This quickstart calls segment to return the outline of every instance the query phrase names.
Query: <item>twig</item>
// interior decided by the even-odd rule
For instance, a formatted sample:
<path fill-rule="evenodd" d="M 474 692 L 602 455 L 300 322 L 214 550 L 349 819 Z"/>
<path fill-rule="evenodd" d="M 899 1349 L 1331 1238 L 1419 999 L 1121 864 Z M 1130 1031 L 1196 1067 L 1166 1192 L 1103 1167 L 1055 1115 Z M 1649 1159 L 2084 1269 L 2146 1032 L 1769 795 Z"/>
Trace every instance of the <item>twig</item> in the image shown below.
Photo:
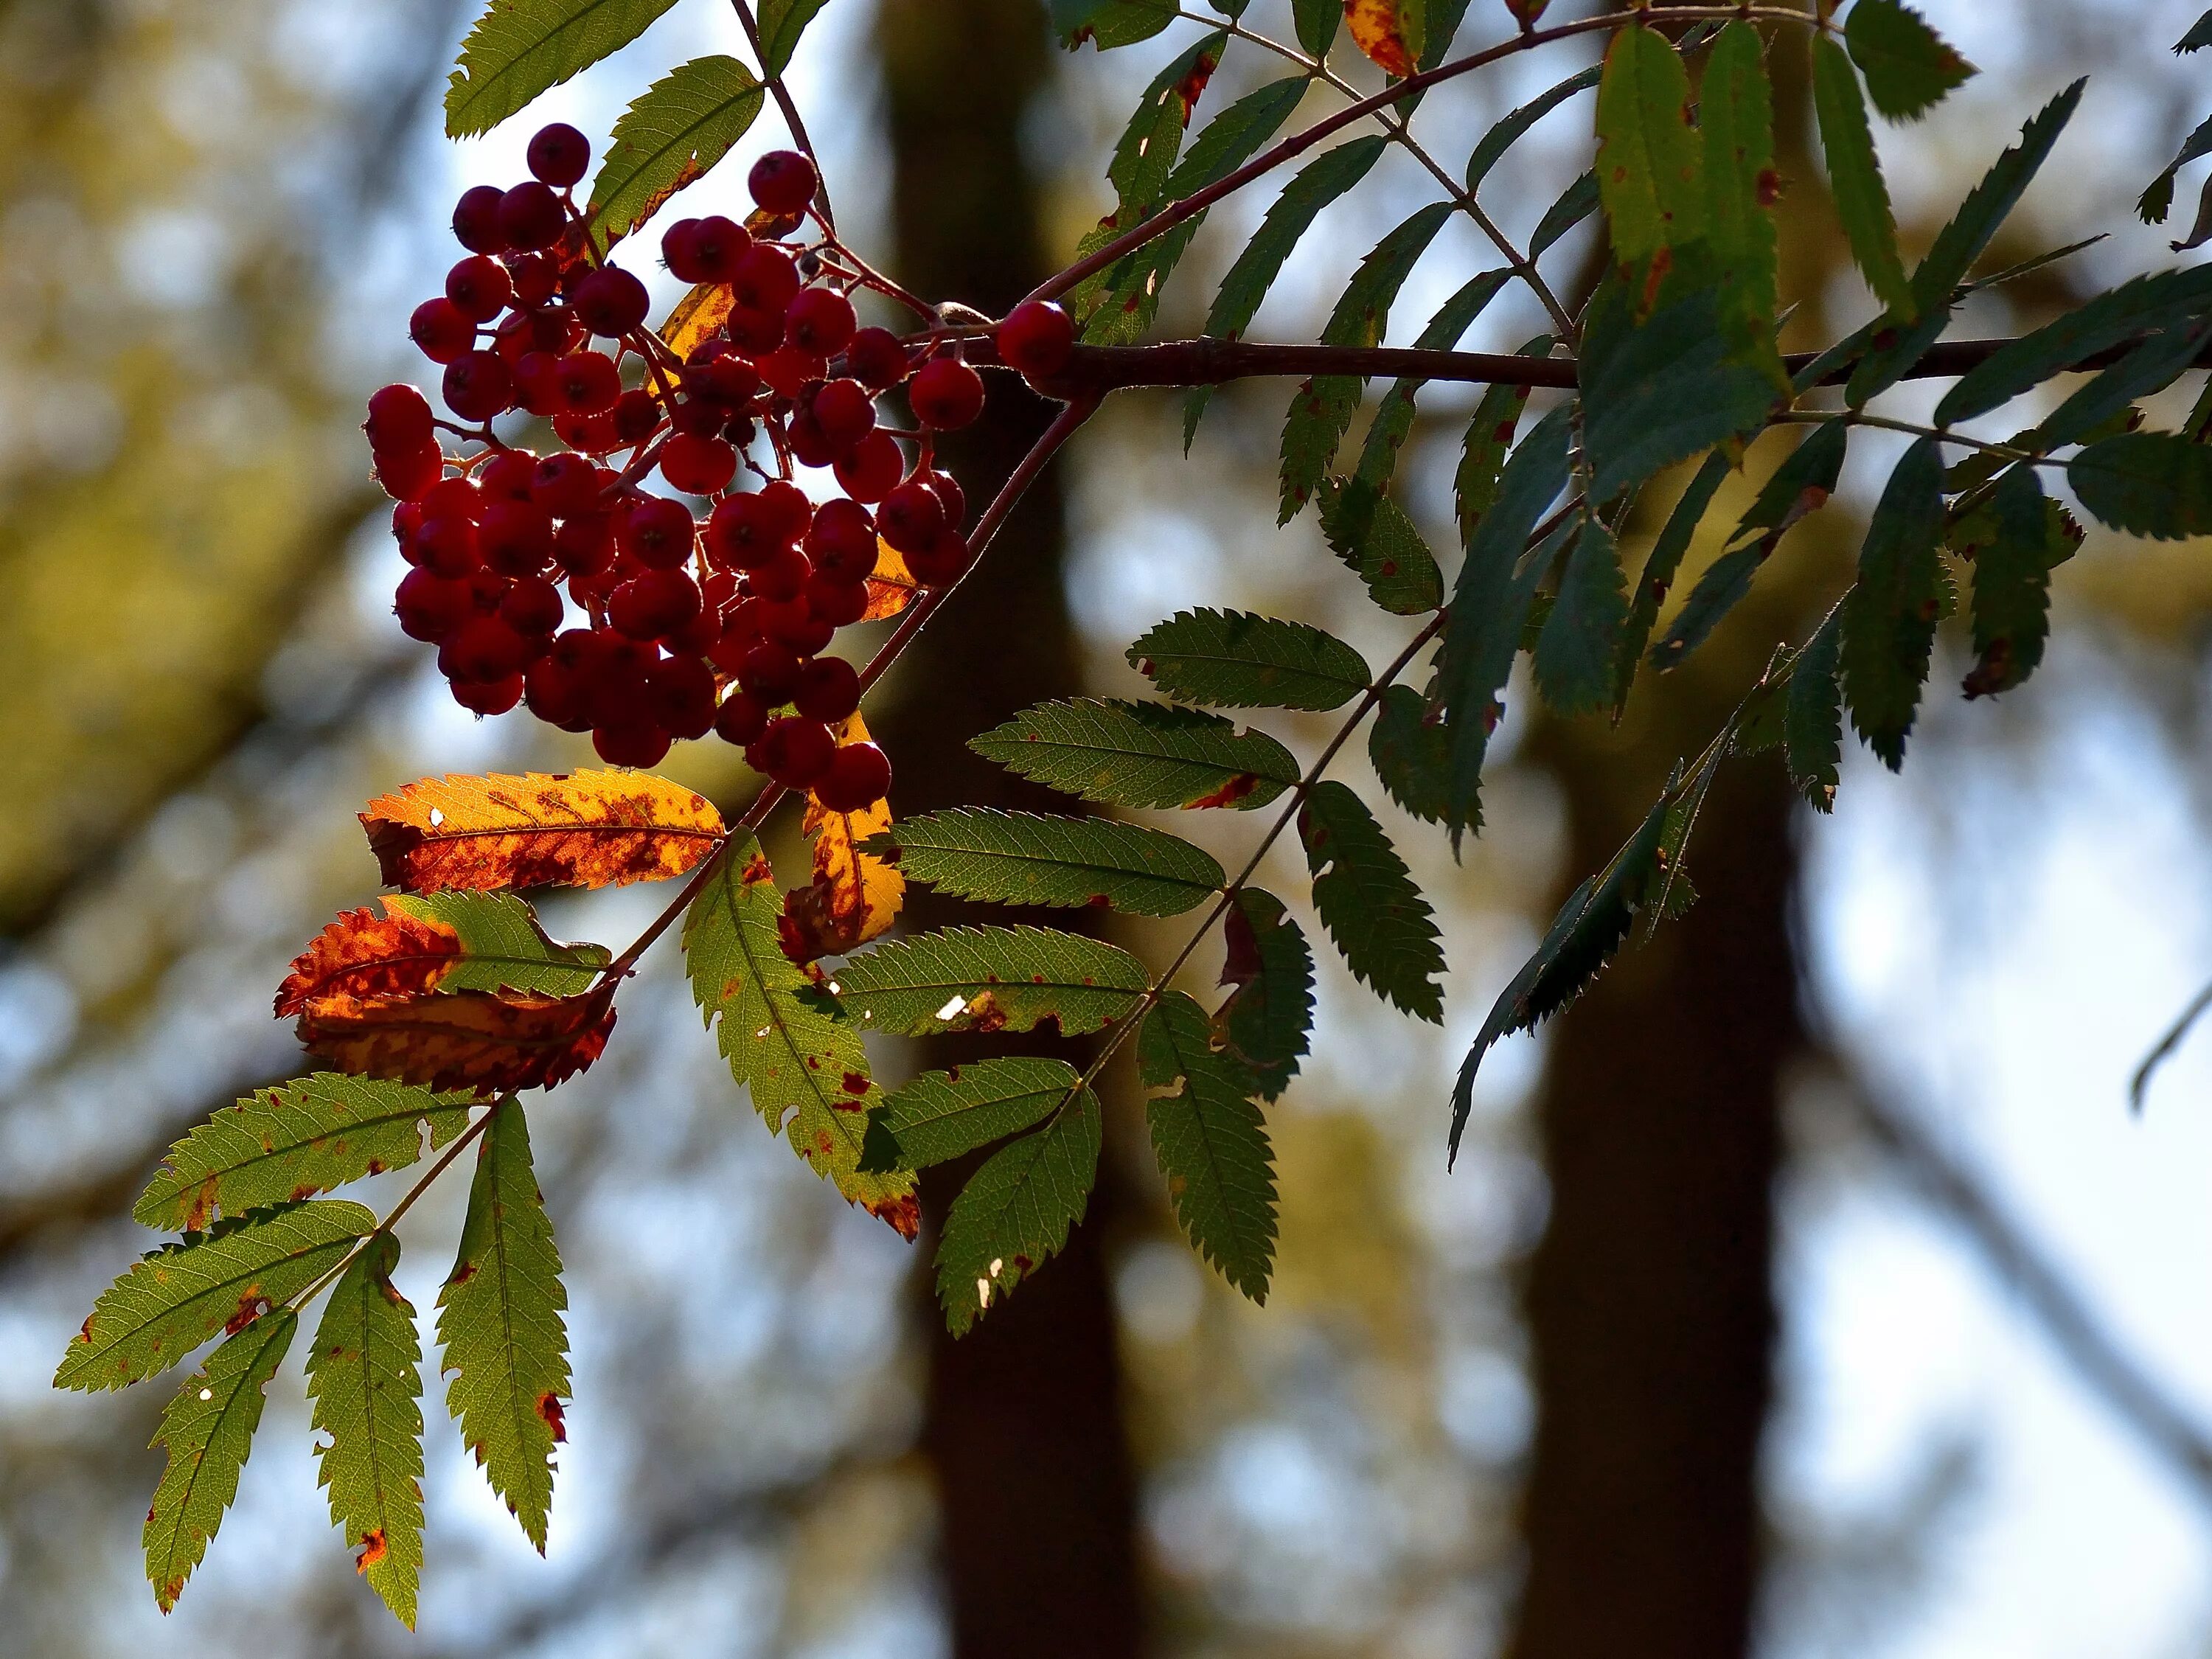
<path fill-rule="evenodd" d="M 767 57 L 752 8 L 747 0 L 732 0 L 732 4 L 763 71 L 764 86 L 775 101 L 795 144 L 816 167 L 817 180 L 814 208 L 824 228 L 834 235 L 836 229 L 826 178 L 794 100 L 791 96 L 781 72 L 769 74 Z"/>
<path fill-rule="evenodd" d="M 2143 1109 L 2148 1088 L 2154 1073 L 2175 1053 L 2198 1020 L 2212 1007 L 2212 985 L 2208 985 L 2192 1001 L 2143 1059 L 2131 1079 L 2129 1094 L 2130 1113 L 2140 1115 Z"/>

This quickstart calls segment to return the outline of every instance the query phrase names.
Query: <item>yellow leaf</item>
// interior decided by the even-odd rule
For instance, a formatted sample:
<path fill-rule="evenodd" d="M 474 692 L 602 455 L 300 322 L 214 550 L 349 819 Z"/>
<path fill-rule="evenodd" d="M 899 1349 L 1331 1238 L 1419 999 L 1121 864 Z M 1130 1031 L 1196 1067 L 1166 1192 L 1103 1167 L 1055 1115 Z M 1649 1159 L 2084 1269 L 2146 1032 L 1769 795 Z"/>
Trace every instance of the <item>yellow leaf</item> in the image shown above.
<path fill-rule="evenodd" d="M 866 581 L 870 603 L 861 619 L 865 622 L 883 620 L 900 614 L 915 599 L 919 585 L 912 575 L 902 556 L 889 544 L 879 539 L 878 562 Z"/>
<path fill-rule="evenodd" d="M 713 805 L 688 789 L 647 774 L 592 770 L 565 775 L 459 776 L 423 780 L 371 802 L 361 817 L 386 884 L 417 892 L 459 890 L 482 890 L 550 884 L 598 887 L 680 876 L 696 866 L 721 843 L 726 828 Z"/>
<path fill-rule="evenodd" d="M 726 284 L 704 283 L 696 285 L 672 311 L 660 331 L 661 337 L 679 361 L 687 359 L 693 349 L 725 325 L 735 303 L 732 289 Z"/>
<path fill-rule="evenodd" d="M 902 906 L 906 883 L 896 866 L 857 850 L 860 843 L 890 829 L 892 819 L 887 799 L 878 799 L 858 812 L 831 812 L 810 794 L 803 821 L 804 830 L 812 840 L 814 879 L 810 886 L 787 891 L 781 932 L 786 954 L 802 964 L 825 955 L 842 955 L 890 928 Z M 856 710 L 840 732 L 840 744 L 870 740 L 864 720 Z"/>
<path fill-rule="evenodd" d="M 1351 34 L 1363 53 L 1392 76 L 1405 76 L 1413 73 L 1422 43 L 1421 0 L 1345 0 L 1345 14 Z"/>

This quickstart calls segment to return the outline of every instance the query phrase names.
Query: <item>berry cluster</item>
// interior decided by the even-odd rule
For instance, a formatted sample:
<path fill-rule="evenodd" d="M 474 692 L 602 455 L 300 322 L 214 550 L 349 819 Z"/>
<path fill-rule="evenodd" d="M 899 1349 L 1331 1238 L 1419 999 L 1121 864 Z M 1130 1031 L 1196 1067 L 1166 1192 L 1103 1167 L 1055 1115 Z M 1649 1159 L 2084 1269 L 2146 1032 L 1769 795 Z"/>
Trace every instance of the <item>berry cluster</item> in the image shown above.
<path fill-rule="evenodd" d="M 870 278 L 830 240 L 802 243 L 817 179 L 807 156 L 780 151 L 759 161 L 748 182 L 758 210 L 745 225 L 720 216 L 680 221 L 665 234 L 661 255 L 673 276 L 719 289 L 727 318 L 680 358 L 647 324 L 648 294 L 635 275 L 599 261 L 572 192 L 590 162 L 584 135 L 557 123 L 538 132 L 528 148 L 530 181 L 465 191 L 453 220 L 466 254 L 410 321 L 412 340 L 443 372 L 444 421 L 411 386 L 390 385 L 371 397 L 366 426 L 380 482 L 398 501 L 392 528 L 410 568 L 394 604 L 404 631 L 432 644 L 457 702 L 482 714 L 526 706 L 561 729 L 591 732 L 598 754 L 613 765 L 655 765 L 675 740 L 714 733 L 744 748 L 749 764 L 836 811 L 859 810 L 886 793 L 890 765 L 873 744 L 836 740 L 862 690 L 851 663 L 823 653 L 838 628 L 863 619 L 885 544 L 923 587 L 952 583 L 971 562 L 962 488 L 933 462 L 933 435 L 977 418 L 985 388 L 953 341 L 932 336 L 913 348 L 881 327 L 860 328 L 850 294 Z M 1065 355 L 1073 331 L 1056 307 L 1030 307 L 1008 322 L 1038 373 Z M 506 441 L 491 422 L 514 410 L 549 424 L 554 442 L 540 453 Z M 831 469 L 842 495 L 817 504 L 791 480 L 795 465 Z M 902 386 L 918 430 L 880 425 L 877 398 Z M 441 429 L 474 447 L 449 455 Z M 655 472 L 671 495 L 644 488 Z"/>

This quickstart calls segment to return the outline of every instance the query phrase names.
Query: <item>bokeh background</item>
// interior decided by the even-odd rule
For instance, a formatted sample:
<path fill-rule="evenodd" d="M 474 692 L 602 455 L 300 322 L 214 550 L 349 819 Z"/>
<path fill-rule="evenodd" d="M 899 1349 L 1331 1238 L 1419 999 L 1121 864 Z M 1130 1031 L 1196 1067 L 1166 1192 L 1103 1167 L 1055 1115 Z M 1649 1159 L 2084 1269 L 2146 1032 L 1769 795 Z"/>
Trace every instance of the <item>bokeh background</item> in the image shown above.
<path fill-rule="evenodd" d="M 2212 1649 L 2212 1036 L 2184 1048 L 2131 1120 L 2130 1070 L 2212 971 L 2203 549 L 2092 539 L 2057 581 L 2058 636 L 2038 678 L 1995 707 L 1949 695 L 1967 660 L 1949 634 L 1905 775 L 1854 757 L 1831 819 L 1790 806 L 1771 762 L 1732 770 L 1692 849 L 1702 904 L 1552 1030 L 1491 1060 L 1458 1170 L 1444 1170 L 1445 1091 L 1464 1045 L 1565 889 L 1604 857 L 1766 654 L 1833 598 L 1893 447 L 1862 434 L 1838 507 L 1787 544 L 1742 613 L 1617 732 L 1507 719 L 1481 842 L 1456 866 L 1433 833 L 1388 818 L 1442 916 L 1455 978 L 1443 1030 L 1400 1020 L 1323 958 L 1315 1057 L 1273 1121 L 1285 1203 L 1276 1294 L 1255 1310 L 1201 1270 L 1168 1220 L 1127 1079 L 1116 1089 L 1100 1192 L 1073 1249 L 957 1349 L 936 1333 L 915 1252 L 818 1184 L 753 1117 L 701 1031 L 672 950 L 652 957 L 604 1062 L 532 1109 L 543 1182 L 567 1261 L 578 1382 L 547 1559 L 529 1552 L 429 1401 L 428 1553 L 420 1636 L 408 1638 L 354 1580 L 317 1490 L 296 1358 L 278 1382 L 235 1509 L 174 1616 L 156 1614 L 137 1564 L 161 1385 L 98 1399 L 51 1391 L 52 1365 L 94 1295 L 149 1242 L 124 1215 L 160 1150 L 210 1109 L 300 1064 L 265 998 L 300 943 L 375 884 L 352 814 L 366 797 L 425 773 L 573 765 L 586 753 L 524 717 L 465 714 L 388 614 L 398 564 L 355 426 L 368 388 L 422 373 L 404 321 L 453 255 L 444 222 L 465 184 L 514 179 L 537 121 L 559 116 L 595 135 L 666 65 L 741 39 L 717 0 L 682 0 L 634 46 L 480 143 L 444 142 L 435 106 L 468 10 L 460 0 L 0 0 L 0 1654 L 893 1656 L 1809 1656 L 2172 1659 Z M 1176 607 L 1215 602 L 1307 617 L 1387 658 L 1401 637 L 1304 523 L 1274 528 L 1273 464 L 1286 386 L 1224 393 L 1186 462 L 1172 398 L 1127 393 L 1093 424 L 871 714 L 898 762 L 900 811 L 1005 791 L 961 740 L 1040 696 L 1130 688 L 1122 645 Z M 1103 157 L 1146 80 L 1199 25 L 1108 58 L 1053 51 L 1037 0 L 833 0 L 793 70 L 850 238 L 922 292 L 1002 307 L 1107 209 Z M 2094 76 L 2080 116 L 1997 250 L 2013 258 L 2108 230 L 2100 245 L 1968 307 L 1966 331 L 2006 332 L 2170 255 L 2128 208 L 2212 97 L 2203 66 L 2167 54 L 2197 9 L 2186 0 L 1923 0 L 1982 74 L 1922 125 L 1881 134 L 1908 245 L 1924 244 L 2024 117 L 2076 73 Z M 1794 329 L 1808 341 L 1871 313 L 1825 207 L 1800 85 L 1778 58 Z M 1359 252 L 1423 199 L 1426 176 L 1397 153 L 1300 250 L 1253 334 L 1310 338 Z M 1562 51 L 1431 96 L 1417 131 L 1449 167 L 1498 114 L 1583 61 Z M 1587 101 L 1540 126 L 1486 191 L 1520 236 L 1586 160 Z M 1431 387 L 1401 478 L 1440 547 L 1467 394 Z M 1218 209 L 1168 293 L 1162 331 L 1191 332 L 1267 198 Z M 410 1216 L 401 1286 L 427 1309 L 459 1218 L 458 1182 Z M 1404 339 L 1486 253 L 1459 224 L 1424 259 L 1392 328 Z M 1041 412 L 1010 386 L 960 462 L 971 495 L 992 485 Z M 557 936 L 623 939 L 664 896 L 639 890 L 547 902 Z M 742 767 L 708 744 L 667 769 L 729 805 L 750 793 Z M 772 118 L 682 208 L 732 207 Z M 1513 295 L 1471 343 L 1510 350 L 1541 324 Z M 1280 70 L 1237 47 L 1208 106 Z M 1549 258 L 1563 285 L 1589 280 L 1589 227 Z M 1503 34 L 1503 7 L 1475 0 L 1463 43 Z M 1252 833 L 1243 819 L 1175 826 L 1224 847 Z M 1310 755 L 1326 730 L 1291 716 L 1276 731 Z M 1247 22 L 1285 35 L 1282 0 L 1255 0 Z M 672 298 L 645 246 L 625 258 Z"/>

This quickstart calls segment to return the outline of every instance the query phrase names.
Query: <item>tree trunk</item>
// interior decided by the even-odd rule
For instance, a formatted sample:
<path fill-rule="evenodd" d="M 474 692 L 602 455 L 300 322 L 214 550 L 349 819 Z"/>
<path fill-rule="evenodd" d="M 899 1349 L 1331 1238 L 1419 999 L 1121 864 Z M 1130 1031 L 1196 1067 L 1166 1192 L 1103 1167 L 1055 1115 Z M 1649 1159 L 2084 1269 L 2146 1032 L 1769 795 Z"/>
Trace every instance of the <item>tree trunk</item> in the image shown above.
<path fill-rule="evenodd" d="M 1086 1216 L 1063 1252 L 957 1343 L 947 1336 L 930 1292 L 934 1275 L 920 1273 L 930 1350 L 922 1446 L 934 1468 L 940 1501 L 943 1566 L 954 1659 L 1126 1659 L 1141 1648 L 1135 1483 L 1124 1431 L 1115 1324 L 1101 1239 L 1116 1203 L 1109 1152 Z M 1042 7 L 1034 0 L 883 0 L 878 27 L 892 156 L 897 276 L 916 292 L 1002 313 L 1044 276 L 1036 179 L 1024 164 L 1018 129 L 1050 70 Z M 1007 525 L 989 559 L 902 659 L 879 728 L 897 770 L 892 800 L 900 817 L 957 804 L 1067 810 L 1067 804 L 974 755 L 966 740 L 1031 703 L 1078 691 L 1078 665 L 1065 593 L 1061 492 L 1048 471 Z M 976 510 L 1041 433 L 1052 410 L 1008 377 L 994 376 L 985 416 L 944 449 Z M 915 927 L 1015 918 L 1003 907 L 967 907 L 916 890 L 907 914 Z M 924 1212 L 935 1222 L 971 1162 L 924 1181 Z M 925 1064 L 950 1066 L 983 1051 L 955 1037 L 930 1043 Z M 1079 1045 L 1043 1039 L 1029 1050 L 1083 1061 Z"/>

